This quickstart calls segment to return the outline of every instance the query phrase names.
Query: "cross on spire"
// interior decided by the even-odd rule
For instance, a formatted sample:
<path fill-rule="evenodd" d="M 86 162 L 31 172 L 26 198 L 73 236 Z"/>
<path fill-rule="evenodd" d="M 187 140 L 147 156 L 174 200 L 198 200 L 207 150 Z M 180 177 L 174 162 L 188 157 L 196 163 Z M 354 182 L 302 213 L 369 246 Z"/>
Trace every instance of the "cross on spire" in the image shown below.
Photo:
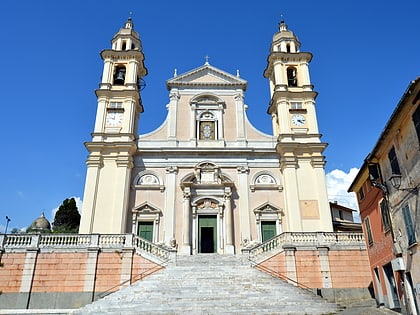
<path fill-rule="evenodd" d="M 207 54 L 205 57 L 205 65 L 209 65 L 209 57 Z"/>

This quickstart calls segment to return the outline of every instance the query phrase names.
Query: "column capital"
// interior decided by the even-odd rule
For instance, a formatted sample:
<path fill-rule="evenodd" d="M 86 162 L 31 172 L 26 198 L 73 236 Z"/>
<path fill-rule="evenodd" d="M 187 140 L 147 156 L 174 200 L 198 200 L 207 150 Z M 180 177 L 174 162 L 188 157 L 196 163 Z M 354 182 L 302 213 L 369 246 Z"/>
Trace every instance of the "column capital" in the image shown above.
<path fill-rule="evenodd" d="M 165 170 L 167 174 L 177 174 L 178 170 L 178 167 L 174 166 L 167 166 Z"/>
<path fill-rule="evenodd" d="M 185 199 L 189 199 L 191 196 L 191 191 L 190 187 L 185 187 L 183 190 L 183 198 Z"/>
<path fill-rule="evenodd" d="M 247 166 L 238 166 L 237 168 L 237 172 L 241 174 L 248 174 L 249 172 L 249 167 Z"/>

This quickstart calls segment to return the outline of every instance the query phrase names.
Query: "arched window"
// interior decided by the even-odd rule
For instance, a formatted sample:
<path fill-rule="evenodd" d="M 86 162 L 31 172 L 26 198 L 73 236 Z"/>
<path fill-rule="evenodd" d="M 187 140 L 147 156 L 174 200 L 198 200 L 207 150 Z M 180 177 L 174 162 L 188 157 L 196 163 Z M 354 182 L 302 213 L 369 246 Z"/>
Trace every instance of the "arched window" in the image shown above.
<path fill-rule="evenodd" d="M 114 85 L 124 85 L 125 81 L 126 68 L 123 66 L 118 66 L 115 68 L 114 77 Z"/>
<path fill-rule="evenodd" d="M 297 69 L 293 67 L 289 67 L 288 69 L 287 67 L 287 72 L 288 86 L 291 87 L 296 87 L 297 85 Z"/>

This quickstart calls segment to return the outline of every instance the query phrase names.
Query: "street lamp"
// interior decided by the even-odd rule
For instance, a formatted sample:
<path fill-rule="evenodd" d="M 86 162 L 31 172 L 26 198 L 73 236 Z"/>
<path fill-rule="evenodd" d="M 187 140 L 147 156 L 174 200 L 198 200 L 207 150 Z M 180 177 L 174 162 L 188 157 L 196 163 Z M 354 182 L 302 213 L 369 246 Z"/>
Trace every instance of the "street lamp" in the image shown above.
<path fill-rule="evenodd" d="M 7 234 L 8 225 L 11 220 L 7 215 L 6 217 L 6 222 L 5 233 L 3 234 Z"/>
<path fill-rule="evenodd" d="M 392 174 L 389 180 L 391 184 L 396 190 L 407 191 L 414 193 L 417 193 L 418 191 L 418 187 L 413 187 L 399 188 L 401 187 L 402 177 L 400 174 Z"/>

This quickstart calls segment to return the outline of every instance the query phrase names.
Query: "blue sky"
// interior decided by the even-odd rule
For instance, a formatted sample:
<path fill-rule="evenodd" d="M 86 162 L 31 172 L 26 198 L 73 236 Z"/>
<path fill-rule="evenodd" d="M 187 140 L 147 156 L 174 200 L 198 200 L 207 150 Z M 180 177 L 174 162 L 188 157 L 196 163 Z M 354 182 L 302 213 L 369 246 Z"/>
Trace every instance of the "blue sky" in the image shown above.
<path fill-rule="evenodd" d="M 0 131 L 2 138 L 0 161 L 0 232 L 4 232 L 5 216 L 12 218 L 8 229 L 26 227 L 43 212 L 52 221 L 52 213 L 66 197 L 83 197 L 87 152 L 82 143 L 90 140 L 96 109 L 95 90 L 98 86 L 102 70 L 101 50 L 110 48 L 110 41 L 132 11 L 135 29 L 140 33 L 149 74 L 145 79 L 147 85 L 142 94 L 145 111 L 140 119 L 140 133 L 148 132 L 158 127 L 165 119 L 168 96 L 164 81 L 172 77 L 175 67 L 180 74 L 202 65 L 207 54 L 211 65 L 234 74 L 238 68 L 242 78 L 248 80 L 248 89 L 245 96 L 250 120 L 260 130 L 271 134 L 271 119 L 266 113 L 269 100 L 268 82 L 263 76 L 272 35 L 276 32 L 282 15 L 289 27 L 301 40 L 301 51 L 311 51 L 314 57 L 310 66 L 311 79 L 319 95 L 317 99 L 318 122 L 323 138 L 329 145 L 325 153 L 331 198 L 350 205 L 355 203 L 344 194 L 355 171 L 372 148 L 390 115 L 410 82 L 420 74 L 420 39 L 418 23 L 419 0 L 397 1 L 342 1 L 220 0 L 206 1 L 180 0 L 176 1 L 92 0 L 79 1 L 22 0 L 0 2 L 0 30 L 1 34 L 0 65 L 1 118 Z"/>

